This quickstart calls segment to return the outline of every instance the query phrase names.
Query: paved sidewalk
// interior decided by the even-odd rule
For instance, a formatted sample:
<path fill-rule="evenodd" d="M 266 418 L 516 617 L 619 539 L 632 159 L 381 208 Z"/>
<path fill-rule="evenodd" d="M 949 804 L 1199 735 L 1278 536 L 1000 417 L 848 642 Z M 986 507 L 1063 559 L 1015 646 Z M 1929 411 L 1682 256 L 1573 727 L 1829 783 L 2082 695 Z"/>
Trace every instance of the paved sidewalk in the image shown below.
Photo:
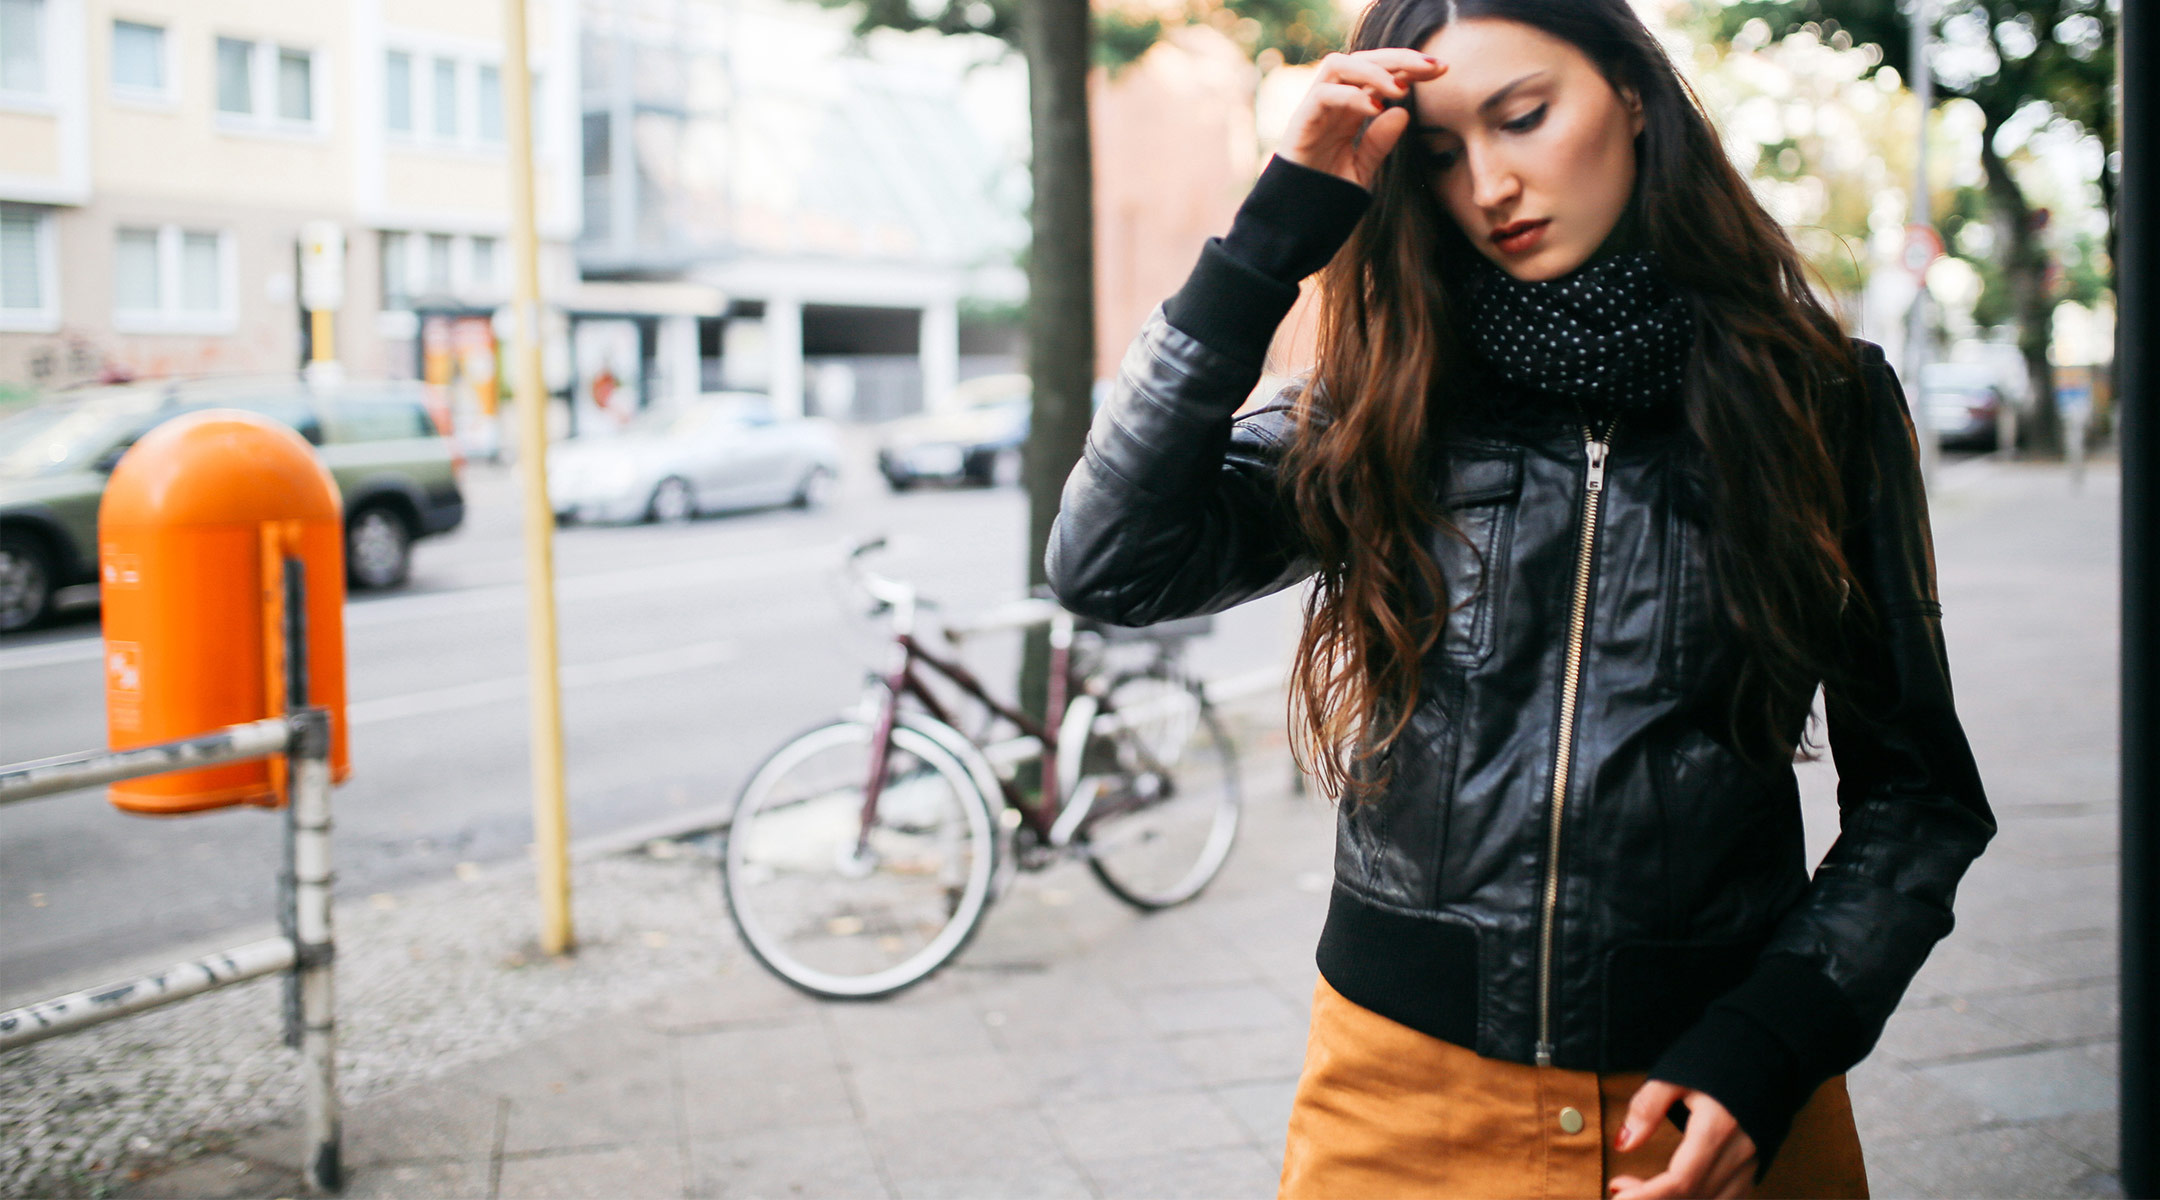
<path fill-rule="evenodd" d="M 703 931 L 693 951 L 722 965 L 610 1014 L 570 1019 L 538 1041 L 347 1108 L 348 1196 L 1232 1197 L 1272 1195 L 1314 976 L 1310 953 L 1324 909 L 1333 818 L 1323 802 L 1290 796 L 1279 734 L 1248 756 L 1249 826 L 1223 878 L 1194 906 L 1146 918 L 1123 909 L 1074 866 L 1020 880 L 955 967 L 895 1001 L 817 1005 L 776 984 L 731 947 L 713 886 L 678 892 L 679 924 Z M 1960 926 L 1932 958 L 1852 1086 L 1877 1196 L 2119 1195 L 2115 1178 L 2116 482 L 2102 467 L 2074 494 L 2060 469 L 1977 463 L 1946 477 L 1935 511 L 1949 641 L 1962 706 L 2003 830 L 1959 896 Z M 295 1195 L 298 1139 L 275 1125 L 234 1138 L 203 1137 L 210 1152 L 139 1180 L 124 1195 L 205 1197 Z M 1834 833 L 1833 775 L 1821 764 L 1802 771 L 1816 850 Z M 606 889 L 583 893 L 580 904 L 606 912 Z"/>

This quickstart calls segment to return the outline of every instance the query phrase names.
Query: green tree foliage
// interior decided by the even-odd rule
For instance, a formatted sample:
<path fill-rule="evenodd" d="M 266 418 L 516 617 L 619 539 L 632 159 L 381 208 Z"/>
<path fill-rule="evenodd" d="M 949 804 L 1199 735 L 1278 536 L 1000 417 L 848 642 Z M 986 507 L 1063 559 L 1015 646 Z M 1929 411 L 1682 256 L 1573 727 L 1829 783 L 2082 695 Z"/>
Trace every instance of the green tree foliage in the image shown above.
<path fill-rule="evenodd" d="M 2016 323 L 2037 407 L 2029 430 L 2034 450 L 2059 452 L 2061 432 L 2053 401 L 2053 374 L 2048 358 L 2053 309 L 2068 276 L 2051 263 L 2039 231 L 2047 218 L 2030 204 L 2013 174 L 1998 135 L 2030 105 L 2097 136 L 2111 162 L 2117 141 L 2110 94 L 2115 68 L 2115 17 L 2105 0 L 1940 0 L 1934 12 L 1931 76 L 1938 103 L 1964 99 L 1976 106 L 1985 121 L 1980 153 L 1990 216 L 2000 235 L 1996 244 L 2001 300 Z M 1841 31 L 1856 44 L 1876 46 L 1881 53 L 1872 70 L 1905 69 L 1911 58 L 1911 18 L 1894 0 L 1738 0 L 1713 9 L 1709 15 L 1718 35 L 1728 42 L 1752 21 L 1763 20 L 1775 39 L 1808 29 L 1828 39 Z M 2111 170 L 2103 170 L 2099 184 L 2110 219 L 2108 241 L 2112 248 L 2116 186 Z"/>

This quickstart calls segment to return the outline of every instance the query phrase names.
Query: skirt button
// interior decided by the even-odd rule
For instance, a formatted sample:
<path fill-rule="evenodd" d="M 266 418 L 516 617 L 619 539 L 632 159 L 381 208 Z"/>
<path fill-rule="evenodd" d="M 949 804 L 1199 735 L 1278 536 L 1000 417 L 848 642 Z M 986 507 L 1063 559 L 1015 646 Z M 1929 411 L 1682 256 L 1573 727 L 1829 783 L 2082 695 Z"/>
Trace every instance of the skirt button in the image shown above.
<path fill-rule="evenodd" d="M 1585 1123 L 1583 1115 L 1579 1110 L 1573 1107 L 1564 1107 L 1559 1111 L 1558 1122 L 1561 1130 L 1567 1134 L 1574 1134 L 1580 1132 L 1583 1128 Z"/>

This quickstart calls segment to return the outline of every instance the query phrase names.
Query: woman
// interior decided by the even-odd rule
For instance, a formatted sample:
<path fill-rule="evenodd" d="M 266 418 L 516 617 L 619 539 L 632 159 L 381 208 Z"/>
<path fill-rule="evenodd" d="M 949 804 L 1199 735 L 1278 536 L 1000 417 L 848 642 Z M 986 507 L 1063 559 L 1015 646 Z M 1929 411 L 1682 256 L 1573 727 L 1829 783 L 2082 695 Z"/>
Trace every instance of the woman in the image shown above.
<path fill-rule="evenodd" d="M 1292 1108 L 1284 1196 L 1859 1196 L 1867 1188 L 1842 1073 L 1866 1054 L 1931 946 L 1950 929 L 1954 885 L 1995 828 L 1951 700 L 1911 418 L 1879 347 L 1846 337 L 1808 288 L 1800 258 L 1721 153 L 1716 135 L 1626 0 L 1379 0 L 1362 16 L 1351 53 L 1330 56 L 1233 226 L 1135 340 L 1066 490 L 1048 556 L 1053 587 L 1074 610 L 1129 625 L 1220 609 L 1311 577 L 1292 693 L 1301 762 L 1340 798 L 1335 887 L 1323 935 L 1307 1062 Z M 1839 773 L 1842 833 L 1811 881 L 1805 862 L 1793 753 L 1815 754 L 1809 711 L 1820 682 Z M 1317 368 L 1268 408 L 1235 419 L 1304 276 L 1321 270 Z"/>

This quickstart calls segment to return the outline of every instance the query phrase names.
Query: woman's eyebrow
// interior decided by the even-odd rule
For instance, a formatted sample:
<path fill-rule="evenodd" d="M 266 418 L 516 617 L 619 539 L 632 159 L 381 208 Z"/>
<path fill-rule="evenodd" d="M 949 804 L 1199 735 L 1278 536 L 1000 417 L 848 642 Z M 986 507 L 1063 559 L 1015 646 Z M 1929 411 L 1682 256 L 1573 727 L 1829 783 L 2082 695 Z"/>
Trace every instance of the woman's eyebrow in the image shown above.
<path fill-rule="evenodd" d="M 1477 111 L 1481 114 L 1487 114 L 1506 101 L 1513 92 L 1523 85 L 1538 79 L 1547 74 L 1546 70 L 1541 69 L 1521 76 L 1503 85 L 1478 104 Z M 1417 133 L 1441 132 L 1448 131 L 1446 126 L 1421 123 L 1416 126 Z"/>
<path fill-rule="evenodd" d="M 1500 87 L 1478 105 L 1478 111 L 1482 114 L 1488 113 L 1494 108 L 1503 103 L 1519 86 L 1545 75 L 1545 71 L 1541 70 L 1526 74 Z"/>

